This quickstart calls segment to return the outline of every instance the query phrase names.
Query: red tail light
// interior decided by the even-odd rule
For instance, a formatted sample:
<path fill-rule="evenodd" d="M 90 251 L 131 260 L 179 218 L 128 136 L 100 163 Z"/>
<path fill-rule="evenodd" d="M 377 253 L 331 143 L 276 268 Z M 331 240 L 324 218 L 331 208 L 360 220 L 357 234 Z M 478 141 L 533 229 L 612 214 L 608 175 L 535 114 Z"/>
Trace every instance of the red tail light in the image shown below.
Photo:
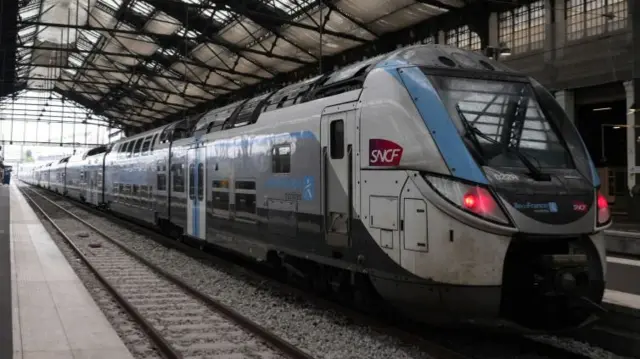
<path fill-rule="evenodd" d="M 610 221 L 611 215 L 609 205 L 607 199 L 598 191 L 597 198 L 597 206 L 598 210 L 597 217 L 597 225 L 601 225 L 605 224 Z"/>
<path fill-rule="evenodd" d="M 485 216 L 486 215 L 491 215 L 496 209 L 497 205 L 494 200 L 492 195 L 485 189 L 480 187 L 472 187 L 463 197 L 463 207 L 477 214 Z"/>
<path fill-rule="evenodd" d="M 466 194 L 463 199 L 463 205 L 468 209 L 473 210 L 476 205 L 477 201 L 475 194 L 471 193 L 467 194 Z"/>
<path fill-rule="evenodd" d="M 464 210 L 494 222 L 509 226 L 509 221 L 506 215 L 493 196 L 486 188 L 460 182 L 450 178 L 435 176 L 425 175 L 425 179 L 436 189 L 439 194 L 455 205 Z"/>

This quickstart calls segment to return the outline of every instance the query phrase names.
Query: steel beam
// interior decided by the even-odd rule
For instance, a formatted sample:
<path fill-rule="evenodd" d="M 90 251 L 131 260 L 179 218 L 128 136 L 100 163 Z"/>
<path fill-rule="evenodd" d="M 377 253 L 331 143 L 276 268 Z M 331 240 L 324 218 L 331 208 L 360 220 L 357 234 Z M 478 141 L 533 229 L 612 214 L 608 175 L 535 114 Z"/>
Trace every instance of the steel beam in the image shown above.
<path fill-rule="evenodd" d="M 222 40 L 214 38 L 201 37 L 197 40 L 207 41 L 220 46 L 225 47 L 232 51 L 252 53 L 287 61 L 303 64 L 309 64 L 305 62 L 295 57 L 274 54 L 270 55 L 265 52 L 253 49 L 247 48 L 232 44 Z M 87 25 L 57 24 L 59 23 L 29 22 L 23 22 L 22 25 L 41 25 L 51 27 L 68 28 L 97 31 L 108 31 L 109 29 Z M 176 35 L 162 35 L 145 32 L 133 31 L 121 29 L 113 29 L 113 33 L 117 33 L 133 35 L 142 35 L 152 37 L 162 37 L 175 40 L 176 38 L 180 39 L 180 36 Z"/>

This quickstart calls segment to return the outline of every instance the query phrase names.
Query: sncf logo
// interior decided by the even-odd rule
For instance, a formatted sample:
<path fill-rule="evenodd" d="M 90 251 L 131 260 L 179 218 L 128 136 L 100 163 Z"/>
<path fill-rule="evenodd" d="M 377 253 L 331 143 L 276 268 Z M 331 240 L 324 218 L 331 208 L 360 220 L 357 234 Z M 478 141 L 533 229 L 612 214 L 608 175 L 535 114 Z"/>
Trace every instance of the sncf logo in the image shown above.
<path fill-rule="evenodd" d="M 391 141 L 383 139 L 369 139 L 369 146 L 370 151 L 369 162 L 369 166 L 395 166 L 399 165 L 403 152 L 403 148 L 397 144 Z"/>
<path fill-rule="evenodd" d="M 580 201 L 573 201 L 573 210 L 579 212 L 586 212 L 588 209 L 588 207 L 584 202 Z"/>

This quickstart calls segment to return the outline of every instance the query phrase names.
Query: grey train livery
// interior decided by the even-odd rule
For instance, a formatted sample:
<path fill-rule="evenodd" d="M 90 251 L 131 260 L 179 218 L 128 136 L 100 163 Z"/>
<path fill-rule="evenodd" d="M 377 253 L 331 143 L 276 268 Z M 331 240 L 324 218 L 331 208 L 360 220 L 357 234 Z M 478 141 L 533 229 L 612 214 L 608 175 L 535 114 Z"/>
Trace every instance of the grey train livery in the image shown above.
<path fill-rule="evenodd" d="M 291 271 L 331 290 L 347 290 L 361 297 L 378 295 L 412 317 L 435 322 L 457 322 L 504 326 L 526 331 L 556 331 L 588 324 L 599 315 L 605 286 L 606 265 L 603 231 L 611 222 L 607 201 L 599 194 L 600 181 L 580 135 L 551 94 L 535 80 L 477 53 L 440 45 L 423 45 L 405 48 L 252 98 L 243 100 L 49 164 L 25 170 L 22 179 L 147 223 L 170 229 L 176 236 L 212 244 Z"/>

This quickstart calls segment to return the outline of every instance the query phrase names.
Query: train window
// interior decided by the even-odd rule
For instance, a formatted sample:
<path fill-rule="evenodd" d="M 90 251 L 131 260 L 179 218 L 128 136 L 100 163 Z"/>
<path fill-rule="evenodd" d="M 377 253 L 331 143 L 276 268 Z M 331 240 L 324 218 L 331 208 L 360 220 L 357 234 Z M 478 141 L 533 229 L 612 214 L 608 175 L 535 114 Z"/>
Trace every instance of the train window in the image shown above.
<path fill-rule="evenodd" d="M 245 180 L 235 181 L 235 201 L 236 215 L 240 217 L 246 217 L 250 219 L 254 219 L 256 212 L 256 185 L 255 181 Z"/>
<path fill-rule="evenodd" d="M 236 215 L 240 217 L 244 214 L 255 215 L 256 211 L 256 193 L 235 193 L 235 201 Z"/>
<path fill-rule="evenodd" d="M 171 167 L 173 175 L 173 191 L 176 192 L 184 192 L 184 180 L 183 165 L 181 164 L 173 164 Z"/>
<path fill-rule="evenodd" d="M 132 197 L 132 202 L 136 203 L 138 202 L 138 198 L 137 198 L 139 194 L 139 186 L 135 184 L 134 184 L 132 188 L 132 194 L 131 192 L 133 199 Z"/>
<path fill-rule="evenodd" d="M 140 152 L 140 150 L 142 146 L 143 139 L 141 138 L 135 142 L 135 146 L 133 149 L 133 156 L 135 157 L 139 156 Z"/>
<path fill-rule="evenodd" d="M 188 171 L 189 177 L 189 197 L 190 199 L 194 199 L 195 185 L 195 179 L 194 168 L 194 164 L 190 164 L 189 167 L 189 173 Z"/>
<path fill-rule="evenodd" d="M 124 157 L 128 158 L 131 157 L 134 144 L 134 141 L 129 141 L 131 142 L 128 142 L 126 150 L 126 156 Z"/>
<path fill-rule="evenodd" d="M 289 173 L 291 165 L 291 148 L 289 144 L 281 144 L 273 147 L 272 152 L 272 173 Z"/>
<path fill-rule="evenodd" d="M 235 181 L 235 187 L 236 189 L 245 190 L 255 190 L 256 188 L 256 186 L 255 181 Z"/>
<path fill-rule="evenodd" d="M 151 136 L 149 136 L 145 138 L 143 143 L 142 146 L 141 151 L 142 155 L 147 155 L 147 151 L 148 152 L 151 145 Z"/>
<path fill-rule="evenodd" d="M 156 133 L 151 141 L 151 145 L 150 150 L 152 153 L 155 147 L 156 142 L 158 135 L 157 133 Z"/>
<path fill-rule="evenodd" d="M 213 191 L 212 192 L 212 203 L 214 210 L 220 210 L 227 211 L 229 208 L 229 192 Z"/>
<path fill-rule="evenodd" d="M 331 137 L 330 149 L 331 159 L 342 159 L 344 156 L 344 121 L 340 119 L 341 120 L 335 120 L 330 123 L 330 129 Z"/>
<path fill-rule="evenodd" d="M 158 191 L 166 191 L 166 174 L 162 173 L 157 175 L 157 187 Z"/>
<path fill-rule="evenodd" d="M 198 165 L 198 175 L 197 173 L 198 179 L 198 199 L 199 201 L 203 201 L 204 197 L 204 166 L 201 162 Z"/>
<path fill-rule="evenodd" d="M 172 141 L 174 141 L 188 137 L 188 133 L 186 129 L 180 128 L 175 128 L 172 135 Z"/>
<path fill-rule="evenodd" d="M 212 186 L 213 188 L 224 189 L 228 189 L 229 185 L 228 181 L 226 180 L 215 180 L 213 181 L 212 182 Z"/>

